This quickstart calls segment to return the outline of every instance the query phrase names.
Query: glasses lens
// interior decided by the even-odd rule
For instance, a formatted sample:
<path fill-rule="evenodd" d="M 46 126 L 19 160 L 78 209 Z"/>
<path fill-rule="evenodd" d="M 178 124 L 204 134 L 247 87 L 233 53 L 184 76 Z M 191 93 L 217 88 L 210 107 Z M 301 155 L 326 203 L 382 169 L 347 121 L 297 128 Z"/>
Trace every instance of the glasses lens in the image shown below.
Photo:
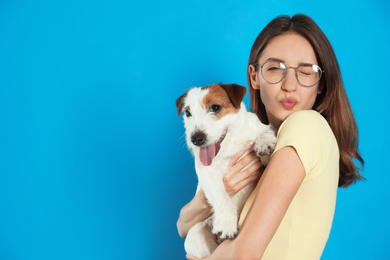
<path fill-rule="evenodd" d="M 297 74 L 298 81 L 303 85 L 306 86 L 312 86 L 319 82 L 320 79 L 322 74 L 322 71 L 320 67 L 316 65 L 302 65 L 298 67 Z"/>
<path fill-rule="evenodd" d="M 272 83 L 277 83 L 281 81 L 285 75 L 286 67 L 283 63 L 275 61 L 267 61 L 267 62 L 263 64 L 261 72 L 262 72 L 263 77 L 267 82 Z"/>

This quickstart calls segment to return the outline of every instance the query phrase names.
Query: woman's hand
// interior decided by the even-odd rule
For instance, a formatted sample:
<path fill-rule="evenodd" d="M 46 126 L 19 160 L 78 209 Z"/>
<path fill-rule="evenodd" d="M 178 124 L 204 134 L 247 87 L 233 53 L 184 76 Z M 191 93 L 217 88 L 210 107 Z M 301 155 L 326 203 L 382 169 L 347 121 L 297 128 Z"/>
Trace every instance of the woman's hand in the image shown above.
<path fill-rule="evenodd" d="M 201 259 L 187 254 L 186 257 L 188 260 L 201 260 Z M 203 258 L 203 260 L 207 259 L 207 257 L 205 258 Z"/>
<path fill-rule="evenodd" d="M 216 249 L 212 254 L 206 257 L 201 259 L 188 254 L 186 256 L 187 259 L 192 260 L 221 260 L 219 259 L 227 260 L 236 259 L 238 258 L 234 258 L 233 253 L 234 245 L 234 240 L 224 240 Z M 239 258 L 242 259 L 249 259 L 247 258 Z"/>
<path fill-rule="evenodd" d="M 211 207 L 208 203 L 203 190 L 201 188 L 196 194 L 192 200 L 181 209 L 179 218 L 177 222 L 177 227 L 179 234 L 182 238 L 185 238 L 190 228 L 196 224 L 204 220 L 211 215 Z"/>
<path fill-rule="evenodd" d="M 229 168 L 223 179 L 224 186 L 226 191 L 231 198 L 233 196 L 249 184 L 253 182 L 258 180 L 261 176 L 263 171 L 261 171 L 262 164 L 260 160 L 257 156 L 253 151 L 249 153 L 242 158 L 241 157 L 252 148 L 254 142 L 249 142 L 242 151 L 238 153 L 230 160 L 229 164 Z M 254 161 L 256 162 L 243 171 L 243 169 L 247 166 Z"/>

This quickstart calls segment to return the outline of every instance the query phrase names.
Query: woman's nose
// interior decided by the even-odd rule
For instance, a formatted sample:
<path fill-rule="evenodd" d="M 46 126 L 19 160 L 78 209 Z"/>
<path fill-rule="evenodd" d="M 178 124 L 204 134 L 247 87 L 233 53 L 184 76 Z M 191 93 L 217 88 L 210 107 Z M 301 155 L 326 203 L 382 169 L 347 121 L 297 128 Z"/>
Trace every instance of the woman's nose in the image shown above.
<path fill-rule="evenodd" d="M 297 89 L 297 85 L 299 84 L 297 79 L 296 74 L 295 68 L 290 68 L 292 67 L 288 68 L 287 69 L 285 77 L 282 82 L 282 89 L 288 92 L 293 91 Z"/>

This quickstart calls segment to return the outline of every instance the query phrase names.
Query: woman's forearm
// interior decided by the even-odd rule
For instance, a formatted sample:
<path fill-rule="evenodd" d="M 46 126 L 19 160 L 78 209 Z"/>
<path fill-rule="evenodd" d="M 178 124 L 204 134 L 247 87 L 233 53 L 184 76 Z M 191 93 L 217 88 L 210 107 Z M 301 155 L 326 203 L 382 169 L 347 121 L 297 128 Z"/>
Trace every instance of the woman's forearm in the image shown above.
<path fill-rule="evenodd" d="M 234 259 L 261 259 L 267 247 L 278 228 L 290 204 L 302 183 L 305 176 L 305 170 L 294 148 L 290 147 L 284 147 L 275 153 L 269 164 L 262 183 L 258 190 L 250 210 L 237 237 L 234 241 L 232 254 Z"/>
<path fill-rule="evenodd" d="M 182 208 L 180 212 L 179 218 L 177 222 L 177 227 L 179 234 L 182 238 L 185 238 L 190 228 L 196 224 L 206 219 L 211 213 L 211 207 L 208 203 L 203 190 L 199 190 L 191 201 Z"/>

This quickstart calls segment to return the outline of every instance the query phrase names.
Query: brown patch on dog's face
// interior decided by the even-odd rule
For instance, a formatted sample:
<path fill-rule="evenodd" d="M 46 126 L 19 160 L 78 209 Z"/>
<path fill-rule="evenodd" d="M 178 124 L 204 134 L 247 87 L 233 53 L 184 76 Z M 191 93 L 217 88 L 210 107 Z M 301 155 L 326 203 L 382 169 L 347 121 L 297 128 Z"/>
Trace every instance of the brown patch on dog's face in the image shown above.
<path fill-rule="evenodd" d="M 207 110 L 214 113 L 217 118 L 220 119 L 227 115 L 231 113 L 237 113 L 239 109 L 239 106 L 238 108 L 234 107 L 234 106 L 229 97 L 227 93 L 220 85 L 216 84 L 213 85 L 209 86 L 208 85 L 209 93 L 203 98 L 203 103 Z"/>

